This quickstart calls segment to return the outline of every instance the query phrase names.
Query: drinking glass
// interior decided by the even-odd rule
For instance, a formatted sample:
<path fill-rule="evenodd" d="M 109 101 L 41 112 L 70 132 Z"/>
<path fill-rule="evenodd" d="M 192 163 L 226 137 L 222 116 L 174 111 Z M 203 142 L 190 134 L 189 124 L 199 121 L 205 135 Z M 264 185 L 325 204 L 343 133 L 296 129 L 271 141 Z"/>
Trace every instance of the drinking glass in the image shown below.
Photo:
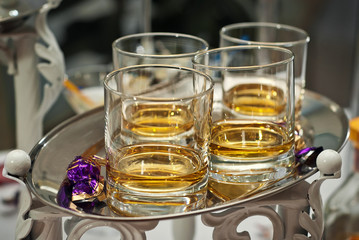
<path fill-rule="evenodd" d="M 204 40 L 198 37 L 190 35 L 177 33 L 154 32 L 152 33 L 143 33 L 128 35 L 115 40 L 112 45 L 113 53 L 113 61 L 115 69 L 117 68 L 134 65 L 149 64 L 165 64 L 192 67 L 192 63 L 191 61 L 195 54 L 201 51 L 208 50 L 208 43 Z"/>
<path fill-rule="evenodd" d="M 308 34 L 302 29 L 287 25 L 275 23 L 261 22 L 250 22 L 246 23 L 238 23 L 225 26 L 220 29 L 220 47 L 239 45 L 255 45 L 274 46 L 286 48 L 292 51 L 295 57 L 294 62 L 295 93 L 296 118 L 299 119 L 301 113 L 302 103 L 305 87 L 305 80 L 307 57 L 307 46 L 310 40 Z"/>
<path fill-rule="evenodd" d="M 234 46 L 214 49 L 196 55 L 193 60 L 194 68 L 211 76 L 214 81 L 222 84 L 222 99 L 214 102 L 213 122 L 211 132 L 211 140 L 209 148 L 211 156 L 209 166 L 209 190 L 227 200 L 255 191 L 271 182 L 287 177 L 293 171 L 294 159 L 294 91 L 293 68 L 293 55 L 291 51 L 283 48 L 264 46 Z"/>
<path fill-rule="evenodd" d="M 121 68 L 108 74 L 104 81 L 105 91 L 105 146 L 107 157 L 107 199 L 109 207 L 115 212 L 125 215 L 154 215 L 181 212 L 187 211 L 201 207 L 205 203 L 208 177 L 208 149 L 210 134 L 211 117 L 213 93 L 213 83 L 211 77 L 191 68 L 157 64 L 147 64 Z"/>

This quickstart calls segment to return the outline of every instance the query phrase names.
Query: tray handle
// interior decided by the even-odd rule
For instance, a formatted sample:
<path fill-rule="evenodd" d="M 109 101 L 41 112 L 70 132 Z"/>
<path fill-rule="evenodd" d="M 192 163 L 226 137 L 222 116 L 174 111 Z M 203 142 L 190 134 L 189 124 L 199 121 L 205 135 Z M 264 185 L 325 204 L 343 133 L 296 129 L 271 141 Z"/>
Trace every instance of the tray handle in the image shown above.
<path fill-rule="evenodd" d="M 6 157 L 2 174 L 5 177 L 15 181 L 21 185 L 21 191 L 19 201 L 19 213 L 17 218 L 16 231 L 16 239 L 22 239 L 29 235 L 33 226 L 33 221 L 31 218 L 27 218 L 27 214 L 31 208 L 32 202 L 32 197 L 23 180 L 26 174 L 29 170 L 31 166 L 31 160 L 29 155 L 25 151 L 17 149 L 8 153 Z"/>

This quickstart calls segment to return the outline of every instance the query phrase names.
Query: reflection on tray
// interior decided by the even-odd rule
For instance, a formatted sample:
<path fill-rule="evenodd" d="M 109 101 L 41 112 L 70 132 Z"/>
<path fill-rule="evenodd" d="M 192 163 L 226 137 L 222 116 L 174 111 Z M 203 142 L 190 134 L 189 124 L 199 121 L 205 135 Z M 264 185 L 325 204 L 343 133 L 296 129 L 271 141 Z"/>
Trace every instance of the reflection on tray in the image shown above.
<path fill-rule="evenodd" d="M 66 169 L 76 155 L 96 155 L 105 158 L 103 132 L 103 121 L 104 113 L 102 107 L 76 116 L 56 128 L 46 135 L 34 148 L 31 152 L 32 166 L 25 180 L 31 191 L 37 198 L 45 204 L 59 210 L 76 216 L 106 220 L 142 220 L 170 218 L 180 215 L 184 216 L 192 214 L 198 214 L 225 209 L 275 194 L 288 189 L 317 172 L 314 161 L 307 165 L 298 165 L 292 175 L 282 180 L 252 187 L 241 187 L 239 194 L 232 191 L 223 192 L 224 197 L 214 196 L 213 191 L 209 191 L 205 208 L 185 213 L 143 217 L 131 217 L 113 214 L 103 199 L 92 209 L 86 209 L 76 206 L 63 207 L 55 200 L 66 173 Z M 321 146 L 325 149 L 332 149 L 339 152 L 346 142 L 348 135 L 348 119 L 342 109 L 330 100 L 307 90 L 304 102 L 300 129 L 306 146 Z M 101 167 L 101 176 L 105 175 L 104 167 Z"/>
<path fill-rule="evenodd" d="M 104 176 L 100 176 L 101 166 L 106 168 L 106 159 L 97 155 L 104 147 L 104 142 L 102 138 L 101 140 L 84 151 L 81 156 L 76 156 L 67 169 L 67 175 L 60 187 L 57 196 L 57 203 L 62 207 L 81 213 L 99 214 L 105 210 L 106 206 L 106 198 Z M 264 191 L 269 191 L 273 188 L 281 185 L 289 183 L 305 174 L 309 173 L 315 169 L 316 158 L 323 148 L 309 147 L 301 149 L 296 149 L 296 162 L 292 173 L 281 179 L 273 181 L 252 182 L 234 183 L 222 182 L 209 179 L 208 184 L 207 198 L 204 206 L 202 204 L 195 209 L 183 207 L 184 212 L 188 209 L 188 211 L 196 210 L 203 207 L 207 208 L 220 205 L 230 201 L 236 201 L 252 197 Z M 300 141 L 300 147 L 307 147 L 306 143 L 314 141 L 311 139 L 303 138 L 311 135 L 302 126 L 301 131 L 301 136 L 296 136 Z M 121 216 L 128 216 L 125 213 L 113 210 L 113 214 L 117 214 Z M 139 216 L 144 215 L 139 213 L 131 212 L 131 216 Z M 303 126 L 309 127 L 308 122 Z M 149 215 L 155 214 L 149 211 Z"/>

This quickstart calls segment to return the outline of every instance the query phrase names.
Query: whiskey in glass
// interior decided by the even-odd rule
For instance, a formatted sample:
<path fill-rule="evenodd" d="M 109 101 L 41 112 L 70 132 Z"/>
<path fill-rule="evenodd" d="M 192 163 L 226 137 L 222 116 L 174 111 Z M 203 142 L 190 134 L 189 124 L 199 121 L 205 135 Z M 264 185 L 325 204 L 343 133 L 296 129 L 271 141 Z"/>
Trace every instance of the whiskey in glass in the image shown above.
<path fill-rule="evenodd" d="M 194 69 L 169 65 L 162 65 L 154 64 L 125 67 L 112 72 L 105 78 L 105 142 L 107 158 L 106 176 L 107 180 L 107 202 L 109 207 L 118 214 L 135 216 L 168 214 L 193 210 L 204 206 L 207 192 L 209 152 L 208 150 L 212 118 L 213 84 L 211 77 Z M 145 84 L 133 84 L 133 81 L 141 82 Z"/>
<path fill-rule="evenodd" d="M 222 98 L 215 103 L 211 132 L 209 172 L 209 189 L 221 198 L 226 200 L 245 196 L 287 176 L 293 172 L 294 160 L 294 92 L 293 65 L 293 54 L 288 50 L 283 48 L 262 46 L 234 46 L 214 49 L 196 55 L 193 61 L 194 68 L 210 75 L 219 87 Z M 232 193 L 224 189 L 233 189 Z"/>

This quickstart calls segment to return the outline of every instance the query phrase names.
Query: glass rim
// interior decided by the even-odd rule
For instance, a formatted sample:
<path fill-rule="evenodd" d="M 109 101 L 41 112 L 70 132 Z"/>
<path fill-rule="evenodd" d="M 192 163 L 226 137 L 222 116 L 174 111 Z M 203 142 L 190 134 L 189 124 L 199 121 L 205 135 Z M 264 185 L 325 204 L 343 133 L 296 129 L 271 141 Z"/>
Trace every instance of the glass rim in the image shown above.
<path fill-rule="evenodd" d="M 192 68 L 173 65 L 161 64 L 143 64 L 141 65 L 133 65 L 121 68 L 114 70 L 106 75 L 103 81 L 105 89 L 110 92 L 123 98 L 139 100 L 155 102 L 166 102 L 170 101 L 173 102 L 177 102 L 184 101 L 201 97 L 208 94 L 213 91 L 214 87 L 214 82 L 212 78 L 207 74 L 200 71 Z M 210 86 L 206 90 L 188 97 L 174 98 L 161 98 L 147 97 L 134 95 L 130 95 L 116 90 L 110 87 L 108 83 L 114 76 L 122 72 L 129 70 L 138 69 L 142 69 L 149 68 L 163 68 L 170 69 L 185 70 L 186 72 L 190 72 L 198 74 L 204 77 L 208 82 L 209 80 Z"/>
<path fill-rule="evenodd" d="M 245 43 L 255 45 L 273 45 L 277 46 L 290 47 L 302 44 L 306 44 L 310 42 L 310 38 L 308 33 L 302 29 L 292 26 L 284 24 L 268 22 L 244 22 L 242 23 L 236 23 L 228 25 L 222 27 L 220 31 L 220 36 L 224 39 L 234 42 L 239 43 Z M 230 36 L 227 33 L 227 31 L 239 28 L 257 28 L 259 27 L 264 27 L 276 29 L 281 30 L 285 30 L 294 32 L 302 34 L 304 37 L 297 40 L 292 41 L 272 42 L 253 41 L 245 40 Z"/>
<path fill-rule="evenodd" d="M 293 52 L 285 48 L 281 47 L 272 46 L 252 45 L 243 45 L 241 46 L 235 46 L 221 47 L 213 49 L 208 50 L 204 52 L 198 54 L 193 58 L 192 59 L 192 63 L 195 67 L 198 66 L 204 68 L 215 70 L 225 70 L 223 69 L 235 71 L 236 70 L 253 70 L 267 68 L 276 66 L 293 62 L 294 58 L 294 56 Z M 259 49 L 266 49 L 273 50 L 279 52 L 283 52 L 289 54 L 289 57 L 283 60 L 274 62 L 272 63 L 257 65 L 237 66 L 220 66 L 208 65 L 201 63 L 197 61 L 199 58 L 207 55 L 210 54 L 222 52 L 228 52 L 232 50 L 245 50 L 248 49 L 250 50 L 253 49 L 261 50 Z"/>
<path fill-rule="evenodd" d="M 199 37 L 193 35 L 181 33 L 165 32 L 147 32 L 145 33 L 139 33 L 127 35 L 119 38 L 113 41 L 112 46 L 113 49 L 125 55 L 144 58 L 144 57 L 151 58 L 177 58 L 192 57 L 198 53 L 202 51 L 205 51 L 209 49 L 209 45 L 207 41 Z M 201 43 L 205 46 L 205 48 L 197 51 L 195 52 L 188 53 L 170 54 L 159 55 L 153 54 L 141 54 L 133 52 L 125 51 L 119 48 L 117 45 L 119 42 L 133 38 L 149 37 L 147 36 L 162 37 L 174 37 L 174 39 L 182 38 L 185 39 L 185 38 L 197 41 Z"/>

